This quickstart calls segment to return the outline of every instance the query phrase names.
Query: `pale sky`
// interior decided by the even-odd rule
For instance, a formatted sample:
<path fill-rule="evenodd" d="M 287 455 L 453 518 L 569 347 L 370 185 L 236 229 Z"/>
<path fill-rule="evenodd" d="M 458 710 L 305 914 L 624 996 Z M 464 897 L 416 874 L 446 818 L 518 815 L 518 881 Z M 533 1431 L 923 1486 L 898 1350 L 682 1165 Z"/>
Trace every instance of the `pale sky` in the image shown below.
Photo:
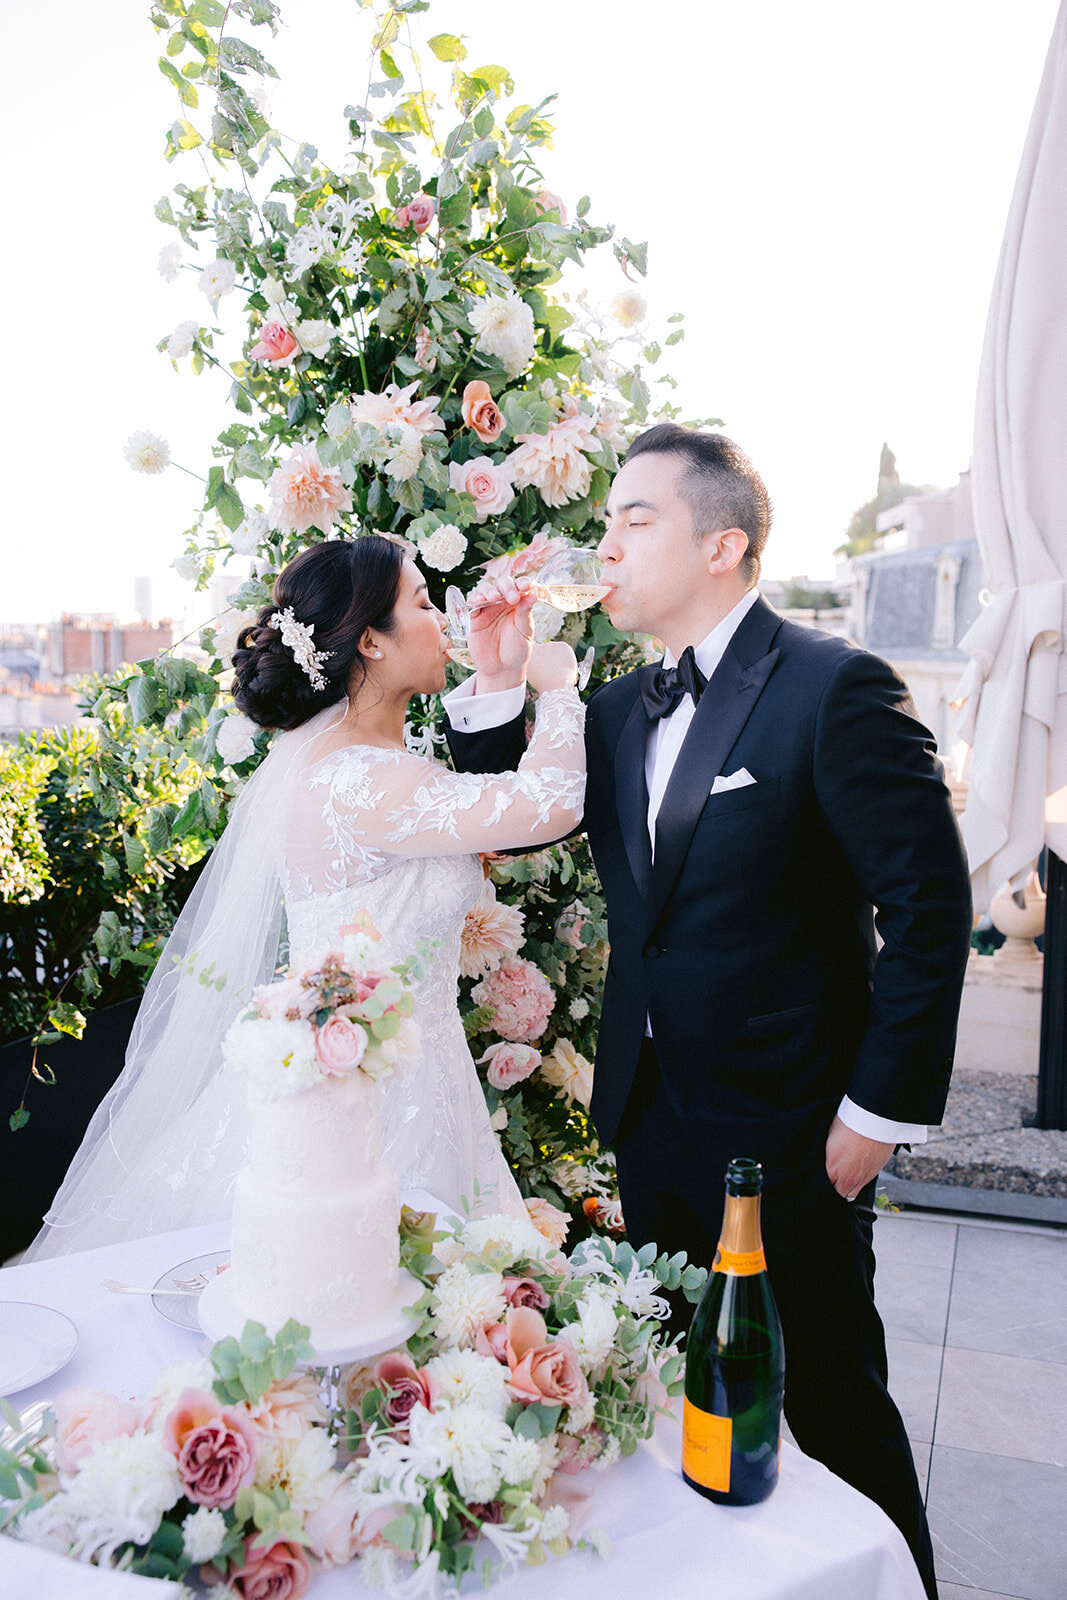
<path fill-rule="evenodd" d="M 649 334 L 664 334 L 670 313 L 686 313 L 687 341 L 670 353 L 685 413 L 717 415 L 763 471 L 778 513 L 765 565 L 769 576 L 829 576 L 850 513 L 873 494 L 882 439 L 891 443 L 904 479 L 946 487 L 969 462 L 975 385 L 988 302 L 1014 177 L 1056 12 L 1056 0 L 831 0 L 680 0 L 659 8 L 617 0 L 435 0 L 417 28 L 466 34 L 472 65 L 495 60 L 511 68 L 523 102 L 557 92 L 555 147 L 544 155 L 545 182 L 572 205 L 589 193 L 592 217 L 649 246 Z M 168 437 L 175 459 L 205 474 L 211 441 L 232 417 L 218 385 L 175 372 L 153 345 L 205 306 L 191 273 L 169 286 L 156 273 L 158 248 L 175 234 L 154 221 L 153 204 L 181 175 L 161 155 L 177 101 L 157 70 L 158 41 L 139 0 L 99 8 L 68 0 L 0 0 L 5 42 L 0 93 L 8 166 L 6 246 L 0 270 L 8 425 L 0 621 L 46 621 L 62 610 L 131 612 L 135 574 L 152 576 L 156 611 L 206 616 L 206 602 L 169 572 L 200 487 L 174 469 L 159 479 L 133 475 L 120 453 L 129 432 L 144 427 Z M 368 21 L 351 0 L 287 0 L 283 35 L 258 42 L 283 75 L 273 100 L 277 126 L 340 160 L 343 105 L 364 96 Z M 605 302 L 623 283 L 607 248 L 589 286 Z"/>

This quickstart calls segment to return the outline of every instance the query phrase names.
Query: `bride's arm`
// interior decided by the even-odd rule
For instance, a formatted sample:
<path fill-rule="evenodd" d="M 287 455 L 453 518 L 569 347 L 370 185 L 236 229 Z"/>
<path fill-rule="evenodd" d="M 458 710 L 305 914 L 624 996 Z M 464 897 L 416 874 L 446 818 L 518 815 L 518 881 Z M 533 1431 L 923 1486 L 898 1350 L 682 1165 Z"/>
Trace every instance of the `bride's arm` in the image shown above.
<path fill-rule="evenodd" d="M 563 837 L 575 827 L 583 812 L 585 780 L 584 708 L 573 687 L 544 692 L 538 697 L 533 735 L 515 773 L 463 774 L 416 756 L 357 747 L 333 771 L 330 802 L 338 817 L 362 847 L 405 856 L 456 854 L 535 848 Z"/>

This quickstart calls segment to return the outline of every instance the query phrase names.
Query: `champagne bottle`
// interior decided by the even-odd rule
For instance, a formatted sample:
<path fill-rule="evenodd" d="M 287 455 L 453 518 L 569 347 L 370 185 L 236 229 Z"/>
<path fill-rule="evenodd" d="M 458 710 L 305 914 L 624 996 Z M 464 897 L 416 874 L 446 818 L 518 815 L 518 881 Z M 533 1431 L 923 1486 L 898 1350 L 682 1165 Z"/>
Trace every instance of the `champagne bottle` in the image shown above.
<path fill-rule="evenodd" d="M 688 1335 L 686 1356 L 682 1467 L 684 1480 L 705 1497 L 720 1503 L 742 1505 L 765 1500 L 777 1484 L 784 1377 L 784 1351 L 780 1322 L 767 1273 L 760 1228 L 761 1167 L 757 1161 L 738 1157 L 729 1163 L 726 1178 L 726 1201 L 718 1250 Z"/>

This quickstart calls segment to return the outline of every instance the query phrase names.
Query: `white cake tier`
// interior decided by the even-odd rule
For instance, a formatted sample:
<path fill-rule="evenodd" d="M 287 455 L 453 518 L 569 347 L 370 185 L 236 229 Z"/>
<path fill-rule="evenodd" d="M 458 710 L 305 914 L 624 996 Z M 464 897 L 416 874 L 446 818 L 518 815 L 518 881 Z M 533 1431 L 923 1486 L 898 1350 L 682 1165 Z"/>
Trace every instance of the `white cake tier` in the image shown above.
<path fill-rule="evenodd" d="M 270 1100 L 251 1097 L 251 1133 L 249 1169 L 266 1184 L 279 1191 L 319 1195 L 358 1185 L 375 1174 L 380 1158 L 379 1085 L 358 1069 L 347 1076 L 328 1078 L 309 1091 Z"/>
<path fill-rule="evenodd" d="M 233 1215 L 231 1275 L 234 1301 L 245 1315 L 275 1329 L 290 1317 L 316 1327 L 324 1336 L 378 1319 L 394 1304 L 397 1290 L 399 1194 L 391 1170 L 380 1166 L 369 1180 L 310 1195 L 284 1191 L 249 1167 L 238 1174 Z"/>

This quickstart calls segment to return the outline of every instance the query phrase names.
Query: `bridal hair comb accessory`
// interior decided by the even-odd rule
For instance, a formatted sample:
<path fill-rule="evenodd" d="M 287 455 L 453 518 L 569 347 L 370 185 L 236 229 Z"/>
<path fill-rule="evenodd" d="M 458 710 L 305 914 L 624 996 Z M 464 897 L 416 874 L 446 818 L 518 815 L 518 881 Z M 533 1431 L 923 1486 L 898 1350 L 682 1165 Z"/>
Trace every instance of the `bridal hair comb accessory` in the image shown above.
<path fill-rule="evenodd" d="M 315 689 L 324 690 L 327 686 L 327 681 L 321 671 L 322 664 L 334 654 L 314 649 L 312 637 L 315 624 L 305 625 L 295 618 L 293 609 L 290 605 L 280 612 L 276 612 L 269 618 L 269 626 L 280 630 L 284 645 L 290 649 L 296 661 Z"/>

